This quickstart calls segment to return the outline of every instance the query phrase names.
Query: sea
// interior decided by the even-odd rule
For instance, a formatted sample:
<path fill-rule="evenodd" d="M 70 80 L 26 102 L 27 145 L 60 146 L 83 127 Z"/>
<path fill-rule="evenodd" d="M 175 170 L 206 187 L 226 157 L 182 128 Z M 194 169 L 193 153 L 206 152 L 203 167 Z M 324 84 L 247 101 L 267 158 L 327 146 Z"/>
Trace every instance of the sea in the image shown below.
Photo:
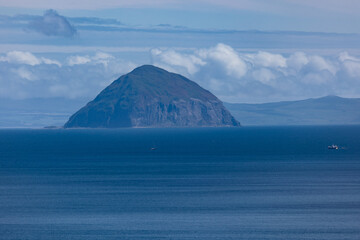
<path fill-rule="evenodd" d="M 182 240 L 237 240 L 241 239 L 262 240 L 320 240 L 360 240 L 360 126 L 299 126 L 295 127 L 242 127 L 238 128 L 106 129 L 0 129 L 0 240 L 151 240 L 155 239 Z M 327 149 L 332 144 L 339 145 L 339 150 Z"/>

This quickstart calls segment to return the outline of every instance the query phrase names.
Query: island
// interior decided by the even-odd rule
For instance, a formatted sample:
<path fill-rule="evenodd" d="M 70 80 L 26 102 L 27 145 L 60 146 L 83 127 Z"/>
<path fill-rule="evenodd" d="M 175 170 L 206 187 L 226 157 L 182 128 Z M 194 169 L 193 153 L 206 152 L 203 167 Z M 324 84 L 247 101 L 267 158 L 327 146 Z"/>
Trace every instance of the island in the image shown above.
<path fill-rule="evenodd" d="M 71 116 L 64 126 L 64 128 L 112 128 L 135 127 L 237 127 L 241 124 L 234 118 L 217 97 L 194 82 L 181 75 L 169 72 L 163 69 L 150 65 L 145 65 L 135 69 L 129 73 L 120 77 L 98 94 L 95 99 Z"/>

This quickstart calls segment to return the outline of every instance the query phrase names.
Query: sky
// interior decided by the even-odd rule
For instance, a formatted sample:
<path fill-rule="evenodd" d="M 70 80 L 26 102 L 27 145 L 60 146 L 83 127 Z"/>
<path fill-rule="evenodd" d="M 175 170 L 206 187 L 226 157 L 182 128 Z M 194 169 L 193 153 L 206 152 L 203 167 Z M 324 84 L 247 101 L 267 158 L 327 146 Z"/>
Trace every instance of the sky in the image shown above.
<path fill-rule="evenodd" d="M 125 1 L 65 0 L 61 1 L 45 0 L 14 0 L 10 1 L 0 0 L 0 99 L 64 98 L 70 100 L 84 99 L 91 100 L 105 87 L 120 76 L 141 65 L 152 64 L 186 76 L 212 92 L 224 102 L 254 103 L 295 100 L 333 95 L 345 97 L 360 97 L 360 24 L 360 1 L 350 0 L 301 0 L 191 0 L 161 0 L 147 1 L 143 0 Z"/>

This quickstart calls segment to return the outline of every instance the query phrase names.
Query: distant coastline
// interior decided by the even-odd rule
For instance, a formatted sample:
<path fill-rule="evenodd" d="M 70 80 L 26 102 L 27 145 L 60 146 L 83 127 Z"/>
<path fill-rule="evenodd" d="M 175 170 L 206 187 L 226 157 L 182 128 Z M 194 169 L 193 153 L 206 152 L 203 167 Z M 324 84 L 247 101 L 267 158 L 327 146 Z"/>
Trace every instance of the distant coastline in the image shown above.
<path fill-rule="evenodd" d="M 356 125 L 360 125 L 360 99 L 356 98 L 343 98 L 332 96 L 328 97 L 291 101 L 256 104 L 232 103 L 223 103 L 227 108 L 235 117 L 241 121 L 243 126 L 289 126 L 312 125 L 327 126 Z M 49 105 L 41 105 L 42 99 L 12 100 L 0 101 L 0 128 L 3 129 L 42 129 L 48 126 L 53 126 L 60 127 L 66 122 L 73 112 L 82 106 L 87 100 L 73 100 L 58 98 L 46 100 Z M 26 102 L 28 107 L 24 108 L 24 102 Z M 316 108 L 315 102 L 318 104 Z M 28 114 L 36 112 L 36 114 Z M 12 106 L 10 108 L 5 106 Z"/>

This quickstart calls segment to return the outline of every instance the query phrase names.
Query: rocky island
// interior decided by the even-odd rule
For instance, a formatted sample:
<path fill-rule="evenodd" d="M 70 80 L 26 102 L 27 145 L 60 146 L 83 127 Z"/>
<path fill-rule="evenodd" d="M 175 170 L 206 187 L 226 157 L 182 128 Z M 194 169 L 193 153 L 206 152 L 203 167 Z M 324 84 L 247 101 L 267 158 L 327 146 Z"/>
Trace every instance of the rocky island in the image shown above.
<path fill-rule="evenodd" d="M 229 112 L 218 98 L 208 91 L 204 89 L 194 82 L 182 76 L 151 65 L 145 65 L 135 69 L 131 72 L 122 76 L 107 87 L 92 101 L 82 108 L 72 116 L 64 126 L 66 128 L 110 128 L 133 127 L 226 127 L 240 126 L 240 124 Z"/>

